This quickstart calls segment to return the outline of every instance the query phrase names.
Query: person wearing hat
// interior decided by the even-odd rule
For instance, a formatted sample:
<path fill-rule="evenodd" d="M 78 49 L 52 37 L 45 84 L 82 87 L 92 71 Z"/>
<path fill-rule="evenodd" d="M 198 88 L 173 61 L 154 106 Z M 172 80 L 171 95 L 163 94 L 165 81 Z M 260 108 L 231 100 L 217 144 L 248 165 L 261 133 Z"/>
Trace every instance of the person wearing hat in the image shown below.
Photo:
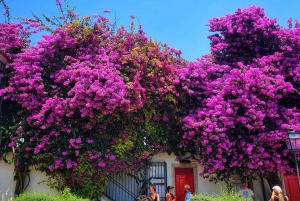
<path fill-rule="evenodd" d="M 185 184 L 184 187 L 184 192 L 186 195 L 185 196 L 185 200 L 183 201 L 190 201 L 192 194 L 190 191 L 190 186 L 187 184 Z"/>
<path fill-rule="evenodd" d="M 247 182 L 243 182 L 242 184 L 242 188 L 238 191 L 238 194 L 243 195 L 246 199 L 248 201 L 256 201 L 256 197 L 251 189 L 248 188 L 248 186 Z"/>
<path fill-rule="evenodd" d="M 284 195 L 281 188 L 279 186 L 275 186 L 272 188 L 273 190 L 271 197 L 269 201 L 288 201 L 288 198 L 285 196 Z"/>
<path fill-rule="evenodd" d="M 167 187 L 166 201 L 176 201 L 176 196 L 173 195 L 173 189 L 174 187 L 170 185 Z"/>

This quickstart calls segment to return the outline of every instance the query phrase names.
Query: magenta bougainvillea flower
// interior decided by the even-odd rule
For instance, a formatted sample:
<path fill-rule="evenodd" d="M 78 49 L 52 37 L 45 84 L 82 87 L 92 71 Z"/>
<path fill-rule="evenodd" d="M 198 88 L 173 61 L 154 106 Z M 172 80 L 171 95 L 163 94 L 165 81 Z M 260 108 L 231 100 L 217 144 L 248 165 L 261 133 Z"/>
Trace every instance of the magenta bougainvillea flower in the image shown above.
<path fill-rule="evenodd" d="M 92 17 L 74 20 L 74 14 L 69 11 L 64 20 L 71 18 L 72 22 L 65 21 L 63 26 L 55 29 L 52 34 L 46 35 L 35 45 L 18 54 L 10 65 L 9 86 L 0 92 L 5 98 L 16 102 L 24 108 L 24 119 L 8 146 L 18 146 L 18 150 L 24 158 L 38 169 L 46 172 L 54 177 L 58 175 L 64 178 L 65 184 L 78 193 L 85 196 L 89 192 L 94 196 L 102 190 L 108 175 L 113 172 L 133 170 L 137 171 L 143 164 L 143 160 L 148 160 L 157 152 L 166 148 L 165 138 L 173 132 L 170 132 L 176 123 L 177 100 L 178 92 L 173 82 L 177 75 L 177 70 L 183 67 L 187 62 L 180 57 L 180 52 L 169 47 L 147 38 L 142 29 L 135 30 L 132 22 L 130 32 L 122 27 L 115 31 L 113 26 L 105 17 L 96 15 Z M 91 185 L 97 186 L 96 190 L 91 193 Z M 22 145 L 18 142 L 21 138 L 25 141 Z M 20 42 L 16 39 L 14 45 L 18 46 Z M 18 24 L 13 30 L 18 31 Z"/>
<path fill-rule="evenodd" d="M 45 35 L 36 45 L 29 47 L 28 35 L 48 27 L 38 21 L 24 19 L 25 28 L 20 24 L 0 24 L 0 34 L 7 36 L 0 38 L 0 49 L 13 59 L 8 68 L 9 85 L 0 94 L 22 106 L 20 113 L 22 120 L 8 145 L 15 148 L 18 153 L 18 165 L 29 164 L 53 177 L 61 176 L 63 182 L 78 194 L 86 197 L 95 198 L 102 190 L 110 173 L 122 171 L 138 171 L 147 160 L 160 151 L 172 151 L 176 153 L 183 150 L 193 150 L 200 156 L 199 163 L 205 168 L 200 176 L 209 177 L 213 180 L 229 180 L 232 174 L 238 174 L 243 177 L 251 177 L 259 173 L 265 174 L 279 170 L 288 173 L 293 171 L 290 161 L 291 157 L 283 142 L 289 128 L 300 131 L 299 95 L 300 85 L 300 30 L 297 22 L 293 30 L 291 18 L 288 20 L 289 28 L 281 28 L 275 20 L 266 17 L 263 9 L 254 6 L 219 18 L 214 18 L 209 21 L 210 31 L 215 33 L 208 37 L 211 42 L 211 52 L 194 62 L 188 62 L 180 57 L 181 52 L 148 38 L 140 27 L 136 31 L 134 21 L 130 26 L 131 32 L 122 26 L 117 31 L 107 18 L 95 14 L 91 17 L 80 18 L 71 10 L 59 17 L 61 23 L 54 22 L 49 18 L 45 19 L 56 26 L 51 34 Z M 62 12 L 61 0 L 56 0 L 57 4 Z"/>
<path fill-rule="evenodd" d="M 299 49 L 300 35 L 299 28 L 291 29 L 280 28 L 275 19 L 270 19 L 265 16 L 263 9 L 254 6 L 243 10 L 239 9 L 234 13 L 224 17 L 211 19 L 209 23 L 210 31 L 217 33 L 208 37 L 211 41 L 211 54 L 203 57 L 197 61 L 189 63 L 187 67 L 179 71 L 179 82 L 191 99 L 189 114 L 183 118 L 185 132 L 183 136 L 182 145 L 186 147 L 190 146 L 190 141 L 199 146 L 200 162 L 204 167 L 201 176 L 210 177 L 214 180 L 223 179 L 228 181 L 232 174 L 238 174 L 243 177 L 254 176 L 258 173 L 267 173 L 279 171 L 286 173 L 293 171 L 290 164 L 291 158 L 284 144 L 284 140 L 287 136 L 287 129 L 294 128 L 296 132 L 300 130 L 299 117 L 299 69 L 300 53 Z"/>

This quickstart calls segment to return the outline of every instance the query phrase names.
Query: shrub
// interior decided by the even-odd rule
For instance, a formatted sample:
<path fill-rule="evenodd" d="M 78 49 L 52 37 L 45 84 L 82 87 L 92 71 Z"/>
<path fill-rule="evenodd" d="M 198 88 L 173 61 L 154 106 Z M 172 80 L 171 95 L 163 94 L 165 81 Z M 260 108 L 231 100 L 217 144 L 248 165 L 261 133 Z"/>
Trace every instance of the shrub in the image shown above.
<path fill-rule="evenodd" d="M 74 195 L 69 191 L 71 190 L 67 188 L 60 194 L 52 194 L 46 193 L 28 192 L 22 193 L 21 195 L 13 199 L 13 201 L 29 201 L 27 200 L 34 201 L 89 201 L 89 199 L 85 199 L 78 197 Z"/>
<path fill-rule="evenodd" d="M 210 194 L 205 193 L 197 194 L 191 197 L 191 201 L 246 201 L 246 199 L 237 193 L 235 192 L 228 192 L 225 190 L 221 189 L 219 193 L 215 194 L 216 193 Z"/>

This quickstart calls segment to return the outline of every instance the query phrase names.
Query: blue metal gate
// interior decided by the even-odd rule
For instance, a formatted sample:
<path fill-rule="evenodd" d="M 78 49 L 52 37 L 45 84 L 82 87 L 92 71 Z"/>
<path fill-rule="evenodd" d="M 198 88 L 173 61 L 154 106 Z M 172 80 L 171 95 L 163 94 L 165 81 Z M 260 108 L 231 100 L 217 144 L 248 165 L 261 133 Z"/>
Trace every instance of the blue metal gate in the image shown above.
<path fill-rule="evenodd" d="M 138 172 L 130 171 L 131 172 L 115 173 L 110 175 L 108 184 L 105 187 L 104 193 L 107 197 L 113 201 L 134 201 L 137 196 L 139 196 L 140 190 L 143 184 L 145 185 L 147 190 L 147 194 L 149 194 L 149 185 L 152 183 L 156 185 L 156 191 L 160 194 L 161 201 L 165 201 L 166 187 L 167 176 L 166 163 L 164 162 L 150 162 L 148 166 L 145 167 L 143 171 Z"/>

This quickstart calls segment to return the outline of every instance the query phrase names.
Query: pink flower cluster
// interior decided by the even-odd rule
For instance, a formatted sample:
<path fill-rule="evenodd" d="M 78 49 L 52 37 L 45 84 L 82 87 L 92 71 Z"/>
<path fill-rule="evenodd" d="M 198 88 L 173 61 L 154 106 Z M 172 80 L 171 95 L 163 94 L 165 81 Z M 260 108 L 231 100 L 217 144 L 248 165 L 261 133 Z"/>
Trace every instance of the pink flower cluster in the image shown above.
<path fill-rule="evenodd" d="M 16 56 L 10 66 L 9 87 L 0 91 L 0 95 L 4 94 L 4 98 L 14 101 L 23 106 L 25 114 L 22 129 L 18 131 L 12 139 L 11 146 L 15 146 L 21 137 L 25 140 L 24 144 L 18 146 L 18 150 L 27 158 L 40 158 L 33 165 L 45 164 L 38 169 L 54 175 L 67 170 L 66 180 L 72 189 L 80 188 L 89 180 L 97 183 L 112 172 L 126 170 L 137 170 L 144 164 L 140 161 L 149 159 L 154 154 L 166 147 L 166 143 L 158 138 L 164 139 L 160 132 L 168 133 L 176 117 L 169 111 L 175 112 L 176 97 L 178 93 L 173 81 L 177 76 L 177 70 L 186 64 L 185 60 L 181 59 L 180 52 L 169 47 L 148 39 L 142 30 L 129 32 L 123 27 L 119 28 L 116 33 L 112 32 L 114 28 L 104 16 L 93 15 L 92 18 L 79 19 L 69 23 L 64 22 L 64 26 L 56 29 L 51 35 L 44 35 L 37 45 L 28 48 Z M 130 146 L 121 147 L 120 141 L 127 142 Z M 83 170 L 88 163 L 92 169 Z M 68 13 L 68 17 L 76 17 L 72 13 Z M 147 147 L 144 145 L 147 136 Z M 60 0 L 56 3 L 61 6 Z"/>
<path fill-rule="evenodd" d="M 217 33 L 209 37 L 211 41 L 211 54 L 201 58 L 196 62 L 189 63 L 186 69 L 180 69 L 177 83 L 182 85 L 182 89 L 186 91 L 188 101 L 189 114 L 183 118 L 183 128 L 185 132 L 183 136 L 182 145 L 186 147 L 190 147 L 190 141 L 199 146 L 200 163 L 205 167 L 201 175 L 208 177 L 213 173 L 220 175 L 216 179 L 222 179 L 226 180 L 233 174 L 238 174 L 243 177 L 254 176 L 258 173 L 265 173 L 274 172 L 278 170 L 282 172 L 293 172 L 293 168 L 289 164 L 291 157 L 283 141 L 287 136 L 287 130 L 291 127 L 300 132 L 299 96 L 300 54 L 299 48 L 300 40 L 299 28 L 293 29 L 280 28 L 276 21 L 270 19 L 265 16 L 263 9 L 254 6 L 243 10 L 239 9 L 233 14 L 210 20 L 210 31 Z"/>
<path fill-rule="evenodd" d="M 105 182 L 105 178 L 112 172 L 131 170 L 137 171 L 145 160 L 162 150 L 178 150 L 178 142 L 184 148 L 197 147 L 204 170 L 201 175 L 208 178 L 213 172 L 216 180 L 222 179 L 227 180 L 233 174 L 238 174 L 243 177 L 251 177 L 258 173 L 265 173 L 278 171 L 287 172 L 293 171 L 289 163 L 291 156 L 285 147 L 283 139 L 287 137 L 286 131 L 291 127 L 300 132 L 300 102 L 299 98 L 300 84 L 300 29 L 297 22 L 293 30 L 291 20 L 288 21 L 290 29 L 281 28 L 274 19 L 267 18 L 262 8 L 252 7 L 243 10 L 239 9 L 233 14 L 209 20 L 210 31 L 215 33 L 209 37 L 211 44 L 211 54 L 203 56 L 195 62 L 187 62 L 180 57 L 181 52 L 162 44 L 147 38 L 141 28 L 136 31 L 134 22 L 130 24 L 131 32 L 122 27 L 116 30 L 105 17 L 97 15 L 80 19 L 71 9 L 64 15 L 61 0 L 55 1 L 63 14 L 60 18 L 63 22 L 55 29 L 51 35 L 44 35 L 37 45 L 24 49 L 28 44 L 22 36 L 31 28 L 38 30 L 45 27 L 34 20 L 24 19 L 24 23 L 29 25 L 25 30 L 18 24 L 0 24 L 0 32 L 7 37 L 0 38 L 1 49 L 14 59 L 9 68 L 9 86 L 0 92 L 4 97 L 22 105 L 24 118 L 19 129 L 12 138 L 9 146 L 18 146 L 18 151 L 26 158 L 35 158 L 33 164 L 50 174 L 66 175 L 67 185 L 73 189 L 79 190 L 91 181 L 100 188 Z M 15 47 L 19 52 L 14 56 L 9 54 Z"/>
<path fill-rule="evenodd" d="M 23 26 L 21 24 L 17 23 L 0 23 L 0 36 L 1 34 L 0 41 L 0 51 L 1 51 L 5 53 L 12 59 L 14 58 L 14 54 L 20 53 L 23 48 L 27 46 L 29 41 L 25 40 L 26 35 L 24 32 Z"/>

